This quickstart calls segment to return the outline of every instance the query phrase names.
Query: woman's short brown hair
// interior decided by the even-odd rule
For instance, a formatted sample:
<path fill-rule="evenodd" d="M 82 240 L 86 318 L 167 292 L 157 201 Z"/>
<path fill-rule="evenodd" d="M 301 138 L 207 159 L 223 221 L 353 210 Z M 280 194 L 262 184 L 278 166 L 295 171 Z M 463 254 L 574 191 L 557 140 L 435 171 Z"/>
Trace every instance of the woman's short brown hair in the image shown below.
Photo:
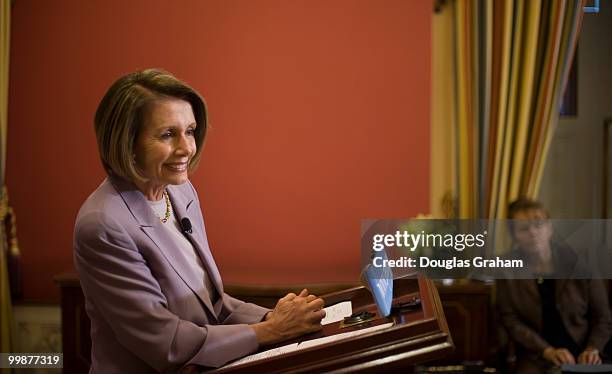
<path fill-rule="evenodd" d="M 208 125 L 206 104 L 203 98 L 193 89 L 167 72 L 159 69 L 149 69 L 125 75 L 117 80 L 108 90 L 102 99 L 95 114 L 94 125 L 101 161 L 108 174 L 118 176 L 128 180 L 146 180 L 138 172 L 133 161 L 134 149 L 134 144 L 141 127 L 145 108 L 153 101 L 166 98 L 176 98 L 190 102 L 196 122 L 195 138 L 197 150 L 189 165 L 190 172 L 198 165 Z"/>

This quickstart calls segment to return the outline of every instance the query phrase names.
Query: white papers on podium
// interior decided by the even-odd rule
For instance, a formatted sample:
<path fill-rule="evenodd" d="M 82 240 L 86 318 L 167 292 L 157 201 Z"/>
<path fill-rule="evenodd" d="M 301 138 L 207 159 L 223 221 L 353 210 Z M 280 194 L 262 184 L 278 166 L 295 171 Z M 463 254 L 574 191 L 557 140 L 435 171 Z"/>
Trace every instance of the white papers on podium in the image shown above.
<path fill-rule="evenodd" d="M 349 332 L 337 334 L 321 338 L 300 342 L 297 349 L 303 349 L 312 347 L 354 337 L 369 333 L 375 331 L 382 330 L 393 326 L 393 322 L 383 324 L 371 327 Z"/>
<path fill-rule="evenodd" d="M 222 367 L 225 368 L 232 367 L 238 365 L 268 358 L 295 351 L 298 349 L 298 343 L 295 343 L 275 348 L 244 357 Z"/>
<path fill-rule="evenodd" d="M 288 353 L 295 351 L 346 339 L 376 331 L 385 329 L 394 326 L 392 322 L 358 330 L 306 341 L 299 343 L 295 343 L 275 348 L 244 357 L 228 364 L 222 367 L 224 369 L 229 367 L 260 360 Z"/>
<path fill-rule="evenodd" d="M 352 312 L 352 305 L 351 301 L 345 301 L 322 309 L 326 312 L 326 315 L 321 322 L 322 325 L 325 325 L 340 321 L 347 317 L 351 316 Z"/>

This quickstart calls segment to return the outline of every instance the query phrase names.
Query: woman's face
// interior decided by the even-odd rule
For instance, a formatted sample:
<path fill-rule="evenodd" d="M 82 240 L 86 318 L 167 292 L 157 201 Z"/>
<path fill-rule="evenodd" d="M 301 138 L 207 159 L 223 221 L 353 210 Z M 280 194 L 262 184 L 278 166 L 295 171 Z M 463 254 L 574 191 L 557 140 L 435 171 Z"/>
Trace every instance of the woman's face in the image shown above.
<path fill-rule="evenodd" d="M 142 125 L 134 145 L 136 167 L 143 177 L 148 179 L 145 188 L 152 190 L 163 188 L 169 184 L 176 185 L 184 183 L 188 178 L 188 166 L 196 151 L 195 133 L 196 123 L 191 105 L 187 101 L 169 98 L 154 101 L 144 113 Z"/>

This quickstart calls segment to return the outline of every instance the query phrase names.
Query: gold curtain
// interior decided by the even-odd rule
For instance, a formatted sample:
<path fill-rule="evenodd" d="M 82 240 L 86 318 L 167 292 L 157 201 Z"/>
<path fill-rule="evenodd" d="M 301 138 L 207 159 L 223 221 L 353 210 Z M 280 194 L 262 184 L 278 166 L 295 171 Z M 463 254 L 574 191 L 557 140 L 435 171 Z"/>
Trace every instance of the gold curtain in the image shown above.
<path fill-rule="evenodd" d="M 0 118 L 0 184 L 1 188 L 0 193 L 0 352 L 12 352 L 12 310 L 8 268 L 8 256 L 18 255 L 17 241 L 14 235 L 13 214 L 8 205 L 8 196 L 5 184 L 5 172 L 7 129 L 9 62 L 10 22 L 11 0 L 0 0 Z M 2 373 L 9 372 L 9 369 L 2 369 Z"/>
<path fill-rule="evenodd" d="M 453 47 L 454 39 L 453 21 L 454 15 L 454 6 L 445 6 L 435 13 L 432 20 L 432 70 L 431 111 L 430 180 L 430 213 L 432 217 L 441 218 L 447 218 L 454 215 L 454 198 L 456 194 L 455 181 L 457 174 L 455 164 L 457 160 L 455 142 L 455 119 L 454 115 L 455 109 L 454 93 L 455 89 L 454 72 L 454 51 Z"/>
<path fill-rule="evenodd" d="M 456 159 L 451 165 L 456 171 L 453 185 L 440 178 L 432 178 L 432 197 L 439 200 L 441 190 L 453 191 L 457 199 L 455 215 L 461 218 L 505 218 L 508 203 L 520 196 L 537 197 L 546 157 L 558 119 L 559 108 L 575 50 L 583 14 L 584 0 L 457 0 L 447 3 L 442 11 L 446 16 L 434 16 L 434 36 L 447 33 L 445 28 L 452 27 L 453 37 L 449 47 L 453 49 L 453 59 L 448 61 L 455 69 L 449 74 L 453 79 L 453 105 L 433 102 L 434 110 L 446 110 L 453 113 L 453 120 L 446 124 L 447 128 L 454 126 L 454 135 L 448 130 L 444 140 L 434 140 L 440 143 L 454 136 Z M 439 130 L 436 118 L 432 116 L 432 133 Z M 440 55 L 434 38 L 433 48 L 434 60 Z M 434 77 L 434 91 L 440 90 L 435 81 L 442 79 Z M 434 92 L 434 100 L 438 100 L 443 93 Z M 432 169 L 432 174 L 440 175 L 439 171 Z M 436 17 L 443 21 L 436 23 Z"/>

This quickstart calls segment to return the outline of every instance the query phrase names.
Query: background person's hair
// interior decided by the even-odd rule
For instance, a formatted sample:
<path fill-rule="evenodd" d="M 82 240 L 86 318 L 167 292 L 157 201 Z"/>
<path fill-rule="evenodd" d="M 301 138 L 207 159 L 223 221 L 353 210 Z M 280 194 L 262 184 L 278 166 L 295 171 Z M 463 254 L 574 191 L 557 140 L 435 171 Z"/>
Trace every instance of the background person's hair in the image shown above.
<path fill-rule="evenodd" d="M 108 90 L 102 99 L 95 113 L 94 125 L 101 161 L 108 175 L 115 175 L 128 180 L 146 180 L 137 170 L 134 160 L 134 144 L 141 128 L 144 112 L 152 102 L 166 98 L 174 98 L 184 100 L 190 103 L 196 121 L 195 140 L 197 149 L 189 165 L 190 173 L 196 167 L 199 161 L 208 125 L 206 104 L 202 97 L 193 89 L 167 72 L 159 69 L 149 69 L 125 75 L 117 80 Z"/>
<path fill-rule="evenodd" d="M 515 218 L 518 212 L 522 212 L 532 210 L 538 210 L 544 213 L 545 217 L 549 219 L 549 212 L 544 208 L 543 204 L 535 200 L 525 197 L 520 197 L 508 205 L 507 218 L 511 220 Z"/>

